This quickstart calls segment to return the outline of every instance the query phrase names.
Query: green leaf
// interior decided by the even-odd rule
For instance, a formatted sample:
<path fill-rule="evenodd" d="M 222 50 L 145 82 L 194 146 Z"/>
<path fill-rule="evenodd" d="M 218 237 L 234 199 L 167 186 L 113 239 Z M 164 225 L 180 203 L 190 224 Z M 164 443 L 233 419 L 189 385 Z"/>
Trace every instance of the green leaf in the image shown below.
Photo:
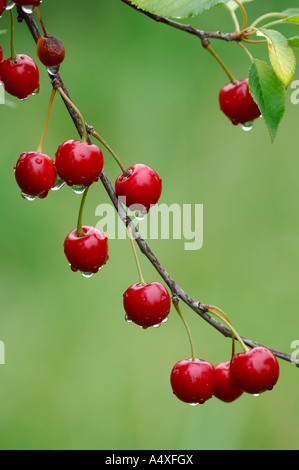
<path fill-rule="evenodd" d="M 273 68 L 278 76 L 285 86 L 287 88 L 292 80 L 296 69 L 296 58 L 293 51 L 288 42 L 286 38 L 279 32 L 275 30 L 262 29 L 258 29 L 259 35 L 263 36 L 267 39 L 270 59 Z"/>
<path fill-rule="evenodd" d="M 283 11 L 282 14 L 284 14 L 288 17 L 294 16 L 298 16 L 299 14 L 299 8 L 290 8 L 288 9 Z"/>
<path fill-rule="evenodd" d="M 251 95 L 259 107 L 260 111 L 269 130 L 272 142 L 275 140 L 278 131 L 279 125 L 283 117 L 285 110 L 285 90 L 283 84 L 276 74 L 271 66 L 265 62 L 255 58 L 249 72 L 249 87 Z"/>
<path fill-rule="evenodd" d="M 295 49 L 299 49 L 299 37 L 297 36 L 295 37 L 289 38 L 288 41 L 289 45 L 293 48 Z"/>
<path fill-rule="evenodd" d="M 143 10 L 149 11 L 158 15 L 167 17 L 180 18 L 184 18 L 197 15 L 217 4 L 224 0 L 132 0 L 132 4 Z"/>
<path fill-rule="evenodd" d="M 299 8 L 289 8 L 291 9 L 284 10 L 281 15 L 285 15 L 285 19 L 284 17 L 281 21 L 283 23 L 289 23 L 299 25 Z"/>

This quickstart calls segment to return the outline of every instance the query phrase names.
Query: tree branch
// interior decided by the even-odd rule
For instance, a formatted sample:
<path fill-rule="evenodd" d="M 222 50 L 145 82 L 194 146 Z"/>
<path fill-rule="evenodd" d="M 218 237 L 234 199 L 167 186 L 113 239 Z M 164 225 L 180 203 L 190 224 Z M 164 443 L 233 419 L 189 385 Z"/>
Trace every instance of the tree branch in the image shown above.
<path fill-rule="evenodd" d="M 209 39 L 218 39 L 223 40 L 228 42 L 237 40 L 238 32 L 228 33 L 225 34 L 219 31 L 213 32 L 209 32 L 201 30 L 195 28 L 191 25 L 186 25 L 158 15 L 144 10 L 140 9 L 136 6 L 129 0 L 121 0 L 121 1 L 135 10 L 147 16 L 157 22 L 159 22 L 180 30 L 195 36 L 200 39 L 204 47 L 206 47 L 206 43 L 209 43 Z"/>
<path fill-rule="evenodd" d="M 169 274 L 156 257 L 137 229 L 128 215 L 124 207 L 119 200 L 109 179 L 105 171 L 103 170 L 100 178 L 103 185 L 121 220 L 126 226 L 131 225 L 133 235 L 140 250 L 147 258 L 154 267 L 160 276 L 168 286 L 171 292 L 173 297 L 181 300 L 187 305 L 203 319 L 221 333 L 225 337 L 232 338 L 231 330 L 216 320 L 207 313 L 209 306 L 201 303 L 190 297 L 175 281 Z M 31 14 L 24 12 L 22 8 L 18 6 L 19 21 L 25 20 L 34 40 L 37 41 L 40 35 L 39 30 Z M 48 72 L 53 88 L 61 87 L 69 98 L 70 96 L 57 69 Z M 82 137 L 82 125 L 80 119 L 68 102 L 64 100 L 65 105 L 69 113 L 80 136 Z M 293 363 L 299 368 L 299 360 L 290 354 L 285 353 L 269 348 L 277 357 Z M 252 348 L 263 345 L 242 336 L 241 337 L 245 344 Z M 87 133 L 90 135 L 94 131 L 93 127 L 86 124 Z M 126 0 L 121 0 L 129 4 L 131 3 Z"/>

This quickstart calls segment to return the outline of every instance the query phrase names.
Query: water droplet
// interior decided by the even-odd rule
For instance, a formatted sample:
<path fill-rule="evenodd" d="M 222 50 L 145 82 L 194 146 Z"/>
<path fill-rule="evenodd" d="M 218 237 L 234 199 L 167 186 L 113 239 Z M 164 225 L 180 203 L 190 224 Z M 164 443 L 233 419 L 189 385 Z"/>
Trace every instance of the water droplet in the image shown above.
<path fill-rule="evenodd" d="M 12 10 L 10 9 L 14 8 L 15 4 L 13 1 L 9 0 L 8 0 L 6 8 L 6 10 Z"/>
<path fill-rule="evenodd" d="M 35 96 L 39 93 L 40 89 L 40 86 L 39 86 L 33 91 L 34 92 L 30 95 Z"/>
<path fill-rule="evenodd" d="M 72 186 L 72 189 L 75 194 L 82 195 L 85 191 L 86 187 L 82 185 L 76 185 Z"/>
<path fill-rule="evenodd" d="M 22 6 L 22 10 L 26 13 L 28 14 L 32 14 L 34 10 L 34 6 Z"/>
<path fill-rule="evenodd" d="M 125 321 L 128 323 L 132 323 L 132 320 L 127 316 L 129 315 L 125 315 Z"/>
<path fill-rule="evenodd" d="M 57 191 L 61 189 L 65 184 L 65 183 L 62 179 L 58 178 L 56 184 L 53 188 L 50 189 L 53 191 Z"/>
<path fill-rule="evenodd" d="M 189 403 L 190 406 L 194 406 L 193 407 L 198 405 L 198 403 Z"/>
<path fill-rule="evenodd" d="M 169 319 L 167 316 L 166 318 L 162 320 L 162 323 L 167 323 Z"/>
<path fill-rule="evenodd" d="M 37 198 L 34 196 L 32 196 L 22 192 L 21 194 L 22 198 L 26 199 L 26 200 L 31 202 L 35 200 Z"/>
<path fill-rule="evenodd" d="M 243 125 L 242 124 L 242 129 L 246 132 L 251 131 L 253 128 L 253 123 L 251 122 L 249 122 L 247 123 Z"/>
<path fill-rule="evenodd" d="M 87 279 L 92 277 L 93 275 L 93 273 L 86 272 L 82 272 L 82 276 L 85 278 L 87 278 Z"/>
<path fill-rule="evenodd" d="M 47 70 L 48 74 L 53 78 L 55 78 L 57 75 L 59 71 L 59 66 L 54 66 L 52 67 L 48 67 Z"/>
<path fill-rule="evenodd" d="M 157 328 L 161 326 L 161 323 L 153 325 L 154 328 Z"/>
<path fill-rule="evenodd" d="M 145 218 L 147 214 L 145 213 L 140 212 L 142 211 L 135 211 L 134 215 L 135 219 L 141 221 L 145 219 L 143 218 Z"/>
<path fill-rule="evenodd" d="M 260 394 L 253 394 L 254 397 L 259 397 Z"/>

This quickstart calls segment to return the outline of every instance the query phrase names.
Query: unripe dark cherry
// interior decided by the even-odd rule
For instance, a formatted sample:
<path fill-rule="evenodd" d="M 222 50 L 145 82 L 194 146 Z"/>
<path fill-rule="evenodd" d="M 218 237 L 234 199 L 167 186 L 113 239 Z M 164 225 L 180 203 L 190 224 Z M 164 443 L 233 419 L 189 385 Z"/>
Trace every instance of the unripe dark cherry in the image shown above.
<path fill-rule="evenodd" d="M 215 397 L 224 402 L 229 403 L 233 402 L 243 394 L 243 391 L 236 385 L 231 376 L 230 367 L 230 362 L 219 363 L 214 367 L 216 376 L 216 388 L 214 393 Z"/>
<path fill-rule="evenodd" d="M 221 89 L 219 96 L 220 107 L 223 112 L 231 121 L 235 125 L 241 124 L 244 125 L 251 122 L 261 116 L 261 113 L 257 105 L 251 95 L 249 89 L 248 80 L 247 78 L 234 83 L 230 82 Z"/>
<path fill-rule="evenodd" d="M 179 361 L 172 369 L 170 380 L 172 389 L 177 398 L 184 402 L 192 404 L 202 404 L 212 397 L 215 391 L 216 385 L 216 377 L 214 368 L 211 363 L 197 358 L 193 360 L 192 359 Z"/>
<path fill-rule="evenodd" d="M 153 169 L 143 164 L 136 164 L 128 168 L 128 175 L 121 174 L 117 179 L 115 185 L 115 189 L 116 193 L 122 202 L 127 206 L 144 213 L 147 213 L 151 206 L 155 205 L 158 201 L 161 195 L 162 189 L 162 180 Z"/>
<path fill-rule="evenodd" d="M 236 354 L 232 359 L 230 365 L 230 369 L 233 380 L 238 387 L 245 392 L 251 394 L 259 394 L 267 390 L 271 390 L 277 382 L 279 377 L 279 364 L 274 354 L 268 349 L 264 347 L 257 347 L 247 352 Z"/>
<path fill-rule="evenodd" d="M 83 186 L 87 187 L 98 180 L 102 172 L 104 161 L 102 152 L 98 146 L 84 142 L 75 140 L 68 140 L 60 145 L 56 153 L 55 162 L 58 175 L 68 186 Z"/>
<path fill-rule="evenodd" d="M 15 167 L 15 177 L 24 197 L 28 198 L 32 197 L 33 198 L 38 197 L 43 198 L 47 195 L 49 190 L 55 186 L 57 178 L 57 175 L 53 160 L 47 155 L 36 152 L 27 152 L 20 155 Z"/>
<path fill-rule="evenodd" d="M 56 37 L 51 35 L 47 35 L 39 38 L 37 42 L 37 55 L 42 63 L 44 65 L 48 67 L 52 67 L 60 65 L 63 61 L 65 57 L 65 49 L 63 43 Z"/>
<path fill-rule="evenodd" d="M 167 320 L 171 306 L 171 302 L 169 294 L 166 288 L 158 282 L 150 282 L 152 283 L 143 284 L 139 283 L 133 285 L 127 289 L 123 296 L 124 309 L 125 309 L 127 321 L 131 321 L 140 326 L 146 328 L 159 325 L 163 322 Z"/>
<path fill-rule="evenodd" d="M 39 70 L 36 64 L 32 58 L 24 54 L 16 55 L 16 61 L 9 57 L 0 63 L 0 80 L 3 82 L 6 92 L 20 99 L 24 99 L 28 96 L 37 93 L 39 89 Z"/>
<path fill-rule="evenodd" d="M 108 254 L 108 239 L 101 231 L 94 227 L 88 226 L 82 226 L 83 236 L 78 236 L 76 229 L 69 233 L 64 242 L 64 251 L 66 256 L 73 271 L 80 271 L 87 274 L 91 273 L 93 274 L 98 272 L 106 263 L 109 257 Z"/>

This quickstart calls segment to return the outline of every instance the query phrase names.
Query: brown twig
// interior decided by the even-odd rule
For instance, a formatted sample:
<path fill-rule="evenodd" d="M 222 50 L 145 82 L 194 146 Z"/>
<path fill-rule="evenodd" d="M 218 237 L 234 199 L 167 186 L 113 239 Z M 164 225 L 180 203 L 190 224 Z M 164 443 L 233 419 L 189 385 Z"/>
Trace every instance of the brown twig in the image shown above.
<path fill-rule="evenodd" d="M 232 338 L 231 330 L 216 320 L 208 314 L 209 306 L 201 303 L 190 297 L 175 281 L 161 264 L 156 257 L 148 245 L 137 230 L 127 213 L 124 207 L 120 202 L 108 177 L 105 171 L 103 170 L 100 178 L 103 185 L 120 218 L 126 226 L 131 225 L 133 235 L 140 250 L 147 258 L 154 267 L 158 273 L 168 286 L 174 299 L 177 298 L 181 300 L 202 318 L 217 330 L 225 337 Z M 41 34 L 32 16 L 24 11 L 18 6 L 19 21 L 25 20 L 26 24 L 36 42 Z M 53 88 L 61 87 L 71 100 L 70 96 L 57 69 L 57 70 L 48 71 Z M 68 102 L 64 100 L 65 105 L 69 113 L 80 136 L 82 137 L 82 125 L 80 119 Z M 285 353 L 269 348 L 277 357 L 284 360 L 292 363 L 299 367 L 299 360 L 290 354 Z M 246 345 L 252 348 L 262 345 L 247 338 L 240 336 Z M 86 129 L 89 136 L 93 131 L 93 127 L 86 124 Z M 127 3 L 131 3 L 126 0 L 121 0 Z M 217 37 L 217 32 L 213 37 Z"/>

